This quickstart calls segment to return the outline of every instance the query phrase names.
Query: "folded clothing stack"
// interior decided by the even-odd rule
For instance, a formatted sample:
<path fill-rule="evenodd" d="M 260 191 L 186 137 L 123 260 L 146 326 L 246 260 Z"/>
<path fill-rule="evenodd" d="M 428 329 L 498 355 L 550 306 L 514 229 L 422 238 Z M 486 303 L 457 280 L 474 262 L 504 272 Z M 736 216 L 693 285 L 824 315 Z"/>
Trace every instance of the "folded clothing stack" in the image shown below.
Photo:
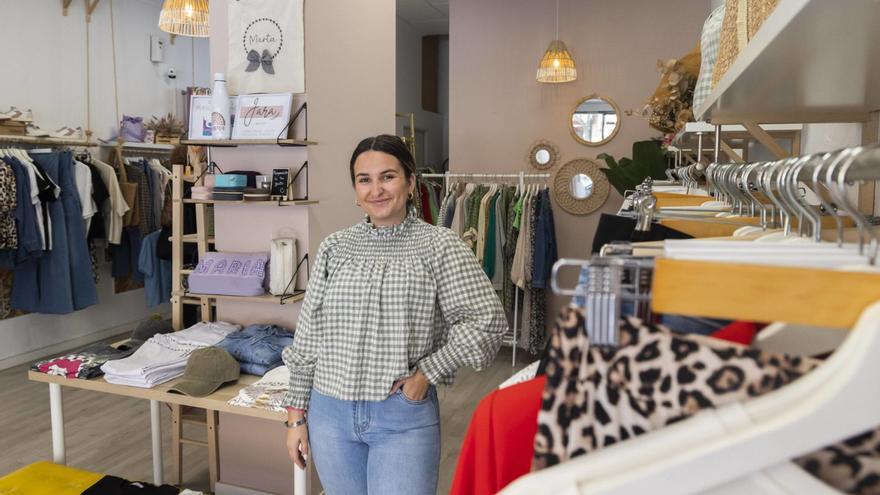
<path fill-rule="evenodd" d="M 213 199 L 213 187 L 207 186 L 193 186 L 191 194 L 192 199 L 203 200 L 209 200 Z"/>
<path fill-rule="evenodd" d="M 232 333 L 216 346 L 225 350 L 239 362 L 241 372 L 259 376 L 265 375 L 268 371 L 281 365 L 282 361 L 281 355 L 284 348 L 292 344 L 294 336 L 287 329 L 274 325 L 250 325 L 238 332 Z"/>
<path fill-rule="evenodd" d="M 135 351 L 134 347 L 128 346 L 121 350 L 104 343 L 97 343 L 71 353 L 36 362 L 31 365 L 31 370 L 52 375 L 61 376 L 70 379 L 87 379 L 102 375 L 101 367 L 104 363 L 116 359 L 121 359 L 129 356 Z"/>
<path fill-rule="evenodd" d="M 290 372 L 286 366 L 280 366 L 269 371 L 259 380 L 251 385 L 240 389 L 238 395 L 229 400 L 228 405 L 266 409 L 277 411 L 285 411 L 283 400 L 289 388 Z"/>
<path fill-rule="evenodd" d="M 215 345 L 232 333 L 240 330 L 241 326 L 223 322 L 202 322 L 182 331 L 168 334 L 159 334 L 152 337 L 127 358 L 110 361 L 101 366 L 107 382 L 144 388 L 150 388 L 183 375 L 188 357 L 194 350 Z"/>
<path fill-rule="evenodd" d="M 108 361 L 122 359 L 131 355 L 146 341 L 156 334 L 173 332 L 171 325 L 167 320 L 152 317 L 144 320 L 139 323 L 128 340 L 114 346 L 104 343 L 95 343 L 76 351 L 67 354 L 36 362 L 31 365 L 31 370 L 72 379 L 89 379 L 102 375 L 101 366 Z"/>
<path fill-rule="evenodd" d="M 239 201 L 243 200 L 244 196 L 244 188 L 233 188 L 215 187 L 213 191 L 212 198 L 216 201 Z"/>

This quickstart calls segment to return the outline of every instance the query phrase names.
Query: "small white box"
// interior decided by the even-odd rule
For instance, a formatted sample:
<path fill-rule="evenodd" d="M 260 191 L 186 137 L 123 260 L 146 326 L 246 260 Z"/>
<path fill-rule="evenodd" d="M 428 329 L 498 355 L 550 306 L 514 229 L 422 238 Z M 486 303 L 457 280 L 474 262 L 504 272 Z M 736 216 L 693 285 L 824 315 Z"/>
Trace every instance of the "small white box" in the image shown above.
<path fill-rule="evenodd" d="M 150 58 L 151 62 L 164 62 L 165 41 L 162 37 L 158 36 L 150 35 Z"/>

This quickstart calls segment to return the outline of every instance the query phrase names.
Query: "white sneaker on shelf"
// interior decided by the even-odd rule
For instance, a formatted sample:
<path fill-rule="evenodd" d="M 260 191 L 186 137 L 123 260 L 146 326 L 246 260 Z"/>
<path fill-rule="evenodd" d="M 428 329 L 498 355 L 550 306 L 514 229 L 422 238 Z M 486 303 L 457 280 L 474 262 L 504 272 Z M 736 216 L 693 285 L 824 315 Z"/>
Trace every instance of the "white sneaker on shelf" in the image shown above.
<path fill-rule="evenodd" d="M 25 122 L 33 122 L 33 114 L 31 109 L 21 110 L 13 106 L 8 111 L 0 113 L 0 119 L 9 119 L 14 121 Z"/>
<path fill-rule="evenodd" d="M 33 137 L 47 137 L 51 134 L 47 131 L 45 131 L 38 126 L 31 123 L 26 123 L 26 135 Z"/>
<path fill-rule="evenodd" d="M 84 133 L 82 127 L 73 128 L 65 126 L 57 130 L 48 134 L 52 137 L 60 139 L 83 140 L 84 138 Z"/>

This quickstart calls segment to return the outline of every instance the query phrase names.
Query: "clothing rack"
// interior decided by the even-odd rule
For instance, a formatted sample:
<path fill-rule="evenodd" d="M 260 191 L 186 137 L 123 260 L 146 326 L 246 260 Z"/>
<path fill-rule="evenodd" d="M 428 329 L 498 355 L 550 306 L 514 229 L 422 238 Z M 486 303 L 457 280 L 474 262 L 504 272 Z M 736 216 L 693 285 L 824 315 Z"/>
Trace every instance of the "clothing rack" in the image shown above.
<path fill-rule="evenodd" d="M 444 192 L 448 194 L 450 186 L 450 178 L 473 179 L 518 179 L 520 188 L 524 187 L 526 179 L 549 179 L 551 174 L 547 173 L 529 173 L 525 172 L 513 173 L 500 173 L 496 174 L 478 173 L 452 173 L 448 171 L 442 174 L 433 173 L 429 174 L 421 174 L 420 177 L 427 178 L 444 178 Z"/>
<path fill-rule="evenodd" d="M 530 173 L 526 172 L 512 173 L 452 173 L 448 171 L 442 174 L 434 173 L 420 174 L 421 178 L 436 179 L 440 178 L 444 179 L 444 194 L 449 194 L 451 182 L 450 179 L 478 179 L 484 181 L 490 181 L 494 182 L 498 179 L 517 179 L 519 187 L 522 190 L 525 186 L 527 179 L 550 179 L 551 173 Z M 516 367 L 516 351 L 518 344 L 518 325 L 522 323 L 519 320 L 519 293 L 520 289 L 514 285 L 514 307 L 512 335 L 504 340 L 503 343 L 510 344 L 512 348 L 512 367 Z"/>

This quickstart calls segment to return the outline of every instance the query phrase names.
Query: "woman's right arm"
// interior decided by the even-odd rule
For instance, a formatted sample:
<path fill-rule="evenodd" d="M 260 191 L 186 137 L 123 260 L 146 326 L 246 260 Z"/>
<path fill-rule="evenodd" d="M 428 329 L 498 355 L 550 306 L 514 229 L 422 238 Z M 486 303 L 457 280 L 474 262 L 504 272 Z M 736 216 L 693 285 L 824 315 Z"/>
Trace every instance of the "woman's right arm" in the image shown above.
<path fill-rule="evenodd" d="M 308 408 L 310 395 L 320 344 L 321 332 L 318 314 L 321 308 L 327 285 L 329 259 L 332 257 L 332 238 L 327 238 L 321 243 L 310 276 L 305 297 L 294 334 L 294 342 L 282 352 L 283 361 L 290 371 L 289 389 L 282 403 L 288 410 L 288 419 L 291 424 L 302 418 Z M 289 452 L 293 461 L 302 468 L 304 464 L 304 455 L 308 455 L 308 440 L 307 427 L 303 425 L 295 428 L 288 429 L 287 440 Z"/>

